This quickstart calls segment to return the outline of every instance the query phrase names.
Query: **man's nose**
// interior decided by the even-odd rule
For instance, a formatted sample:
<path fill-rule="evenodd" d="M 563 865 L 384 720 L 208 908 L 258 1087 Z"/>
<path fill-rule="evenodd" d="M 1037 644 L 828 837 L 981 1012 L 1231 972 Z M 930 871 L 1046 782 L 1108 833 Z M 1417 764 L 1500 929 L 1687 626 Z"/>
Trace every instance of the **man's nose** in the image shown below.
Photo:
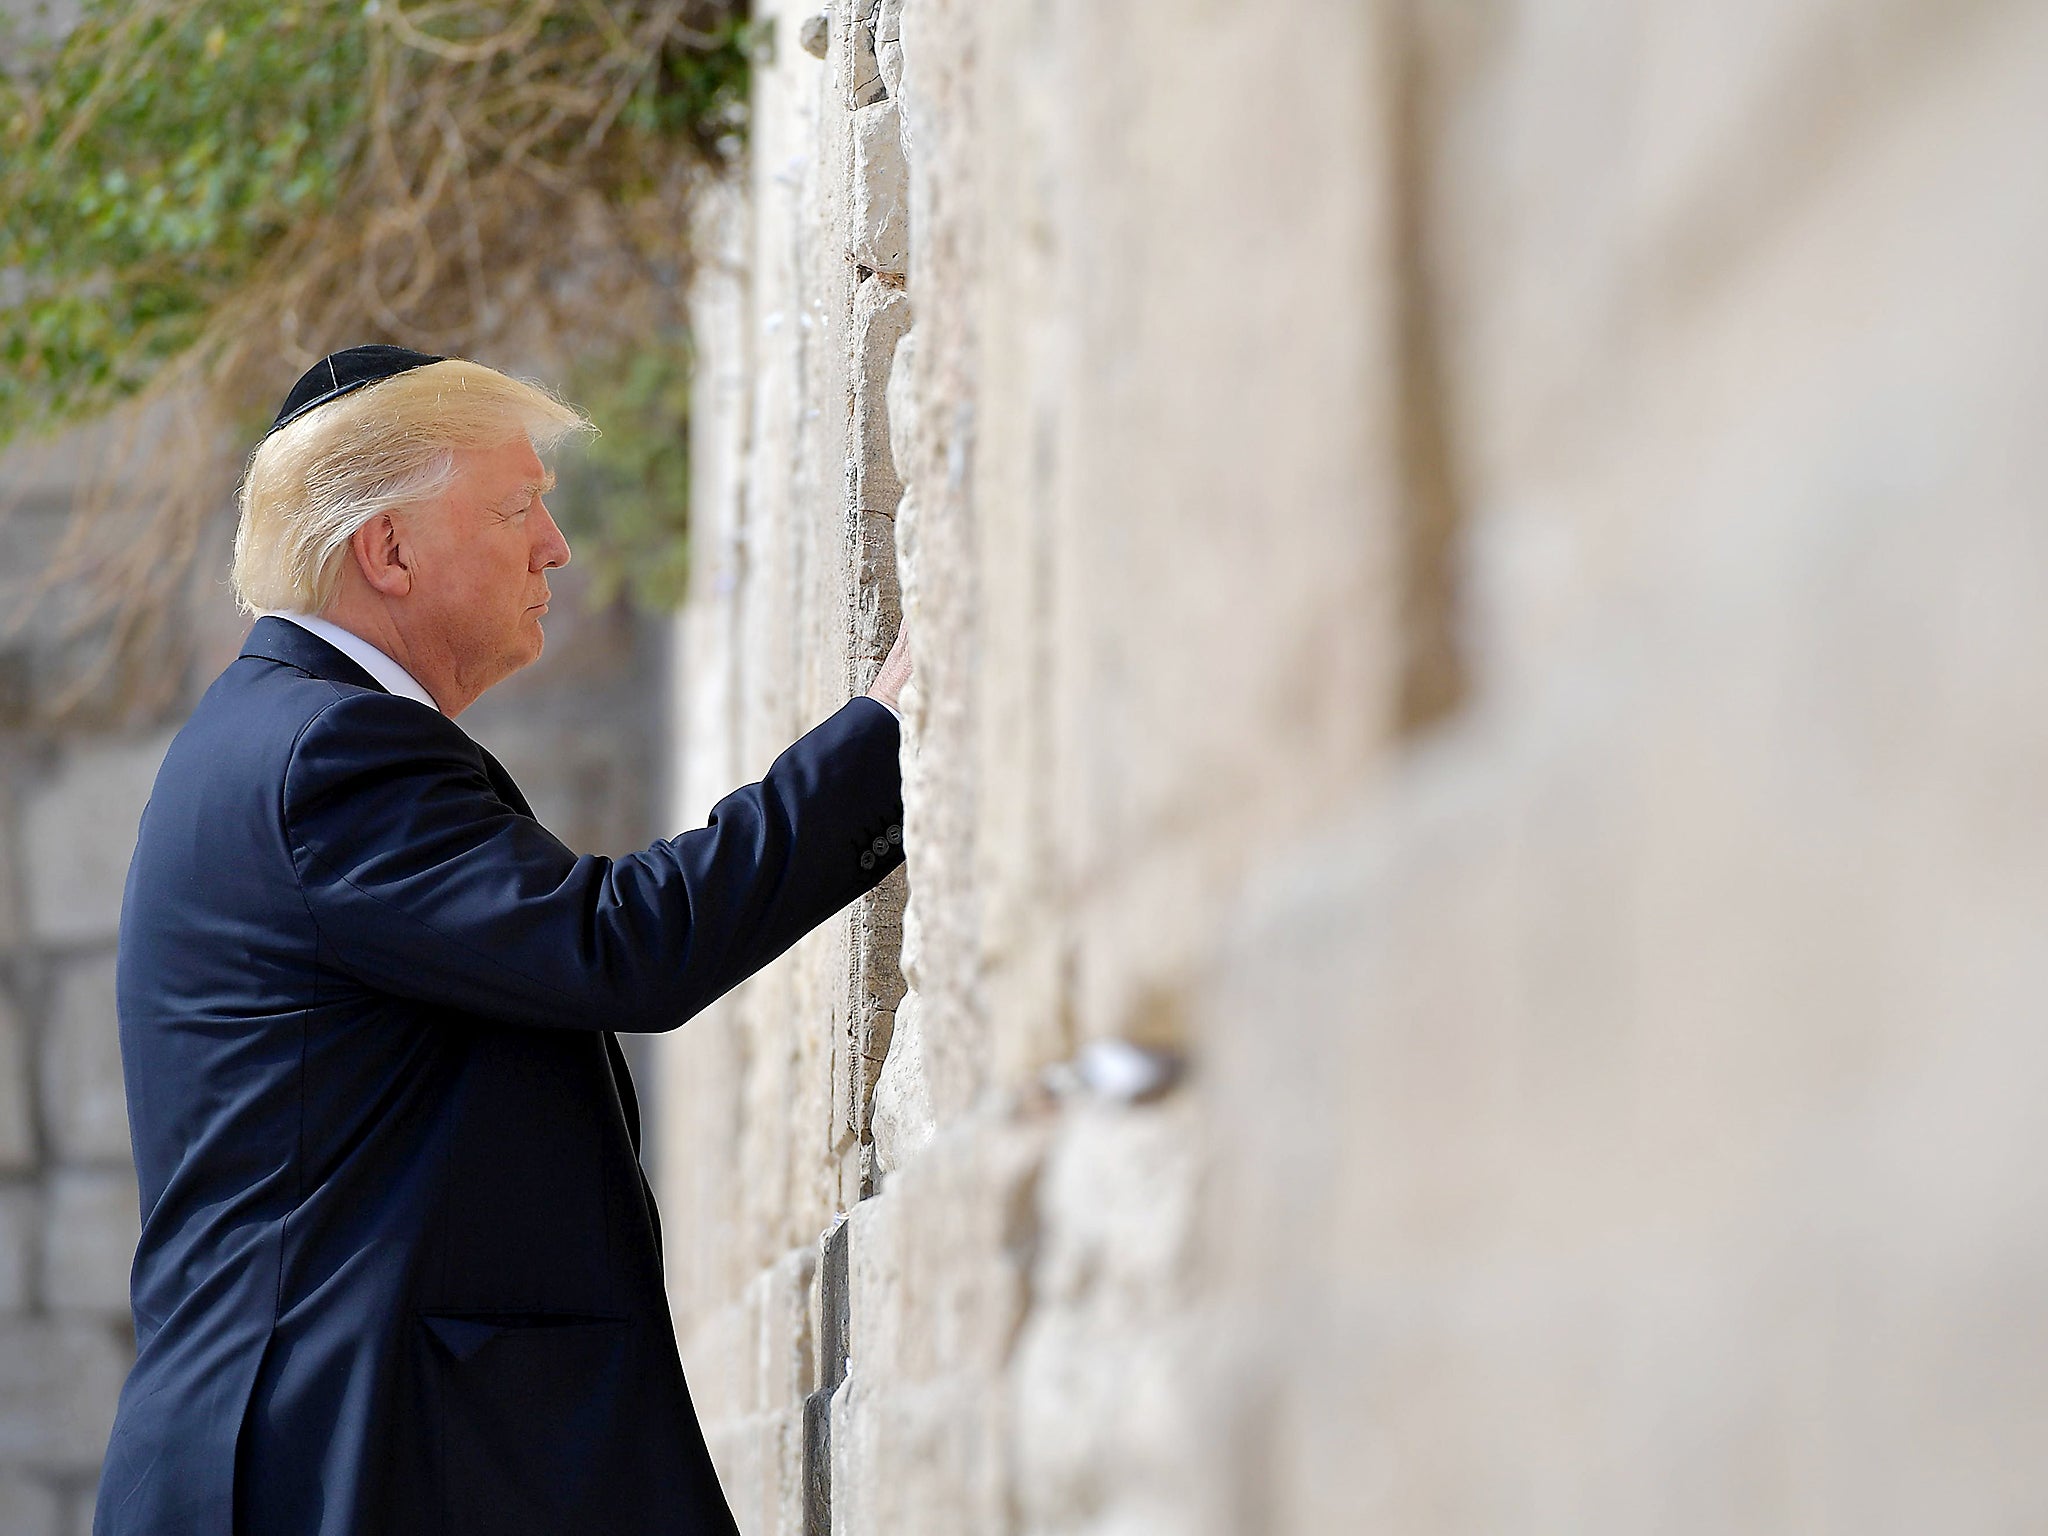
<path fill-rule="evenodd" d="M 538 536 L 532 557 L 532 569 L 539 571 L 567 565 L 571 558 L 571 551 L 566 539 L 543 502 L 536 502 L 539 515 L 537 532 Z"/>

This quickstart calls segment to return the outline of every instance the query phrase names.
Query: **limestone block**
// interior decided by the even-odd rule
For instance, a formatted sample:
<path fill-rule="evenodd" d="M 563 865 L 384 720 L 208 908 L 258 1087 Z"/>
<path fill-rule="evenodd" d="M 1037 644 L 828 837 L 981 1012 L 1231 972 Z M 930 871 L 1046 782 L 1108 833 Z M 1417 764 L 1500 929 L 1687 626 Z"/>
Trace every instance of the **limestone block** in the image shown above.
<path fill-rule="evenodd" d="M 1196 1218 L 1198 1193 L 1197 1110 L 1192 1095 L 1179 1092 L 1152 1106 L 1129 1107 L 1083 1100 L 1070 1110 L 1049 1152 L 1038 1192 L 1041 1231 L 1033 1284 L 1042 1298 L 1073 1305 L 1108 1294 L 1125 1313 L 1151 1316 L 1191 1278 L 1196 1262 Z"/>
<path fill-rule="evenodd" d="M 855 558 L 858 572 L 854 630 L 851 648 L 857 661 L 856 682 L 863 687 L 870 685 L 896 635 L 901 618 L 901 593 L 896 566 L 896 549 L 891 518 L 882 512 L 865 512 L 860 515 Z"/>
<path fill-rule="evenodd" d="M 28 1169 L 35 1160 L 34 1126 L 26 1044 L 22 1022 L 6 993 L 0 991 L 0 1173 Z"/>
<path fill-rule="evenodd" d="M 22 910 L 20 859 L 15 797 L 10 784 L 0 784 L 0 951 L 10 950 L 22 941 L 24 917 Z M 0 776 L 12 781 L 18 771 L 13 764 L 0 762 Z M 0 665 L 4 665 L 5 653 L 0 651 Z M 5 687 L 4 677 L 0 677 L 0 689 Z"/>
<path fill-rule="evenodd" d="M 756 1393 L 759 1375 L 756 1365 L 759 1330 L 758 1289 L 750 1284 L 732 1301 L 700 1317 L 679 1338 L 679 1346 L 693 1392 L 701 1403 L 716 1404 L 719 1419 L 732 1419 L 752 1415 L 764 1408 Z"/>
<path fill-rule="evenodd" d="M 909 1386 L 892 1380 L 874 1380 L 859 1362 L 834 1399 L 831 1441 L 831 1536 L 864 1536 L 871 1532 L 889 1532 L 893 1536 L 941 1536 L 1020 1529 L 1008 1518 L 1002 1444 L 1002 1394 L 996 1383 L 971 1376 Z"/>
<path fill-rule="evenodd" d="M 847 77 L 850 108 L 859 110 L 885 98 L 887 88 L 880 74 L 871 5 L 856 2 L 851 8 L 851 22 L 845 29 L 847 38 Z"/>
<path fill-rule="evenodd" d="M 892 1046 L 896 1010 L 906 990 L 900 967 L 903 912 L 907 886 L 905 873 L 900 867 L 861 905 L 856 916 L 851 1026 L 846 1046 L 847 1059 L 841 1072 L 840 1126 L 857 1137 L 865 1137 L 871 1116 L 875 1082 Z"/>
<path fill-rule="evenodd" d="M 870 1124 L 878 1170 L 886 1175 L 902 1167 L 931 1140 L 936 1126 L 924 1056 L 922 999 L 914 992 L 905 997 L 893 1015 L 889 1048 L 875 1079 Z"/>
<path fill-rule="evenodd" d="M 916 337 L 914 330 L 906 329 L 900 337 L 886 374 L 885 404 L 891 462 L 896 466 L 900 478 L 907 480 L 921 423 Z"/>
<path fill-rule="evenodd" d="M 906 903 L 903 913 L 899 968 L 907 989 L 894 1004 L 889 1043 L 875 1080 L 869 1119 L 878 1170 L 886 1174 L 904 1166 L 931 1138 L 936 1127 L 923 1049 L 923 1001 L 914 989 L 922 942 L 917 905 L 914 899 Z"/>
<path fill-rule="evenodd" d="M 1233 1459 L 1230 1447 L 1208 1431 L 1204 1339 L 1193 1319 L 1170 1311 L 1042 1308 L 1034 1314 L 1019 1343 L 1012 1373 L 1010 1438 L 1017 1460 L 1014 1474 L 1023 1531 L 1063 1531 L 1078 1508 L 1098 1515 L 1089 1529 L 1167 1535 L 1226 1528 L 1203 1523 L 1202 1513 L 1226 1507 L 1227 1480 L 1220 1473 Z M 1246 1523 L 1228 1529 L 1265 1532 L 1272 1527 Z M 1340 1523 L 1323 1529 L 1350 1531 L 1366 1528 Z"/>
<path fill-rule="evenodd" d="M 900 90 L 903 66 L 903 51 L 901 39 L 901 0 L 882 0 L 876 15 L 876 49 L 879 70 L 890 97 L 894 98 Z"/>
<path fill-rule="evenodd" d="M 755 1283 L 759 1293 L 755 1315 L 758 1321 L 756 1365 L 758 1401 L 772 1411 L 798 1408 L 815 1383 L 817 1369 L 811 1323 L 811 1290 L 817 1267 L 817 1252 L 807 1246 L 790 1252 L 762 1273 Z"/>
<path fill-rule="evenodd" d="M 0 1530 L 11 1536 L 72 1536 L 63 1521 L 63 1502 L 57 1490 L 47 1483 L 35 1480 L 25 1474 L 0 1474 Z"/>
<path fill-rule="evenodd" d="M 915 666 L 922 650 L 934 641 L 918 622 L 918 549 L 921 527 L 919 500 L 909 470 L 923 424 L 917 392 L 917 334 L 914 328 L 905 331 L 897 344 L 884 392 L 891 461 L 902 483 L 891 531 L 895 542 L 894 569 L 902 618 L 912 626 L 913 680 L 902 701 L 905 724 L 903 755 L 907 814 L 909 810 L 921 731 L 923 693 L 917 682 Z"/>
<path fill-rule="evenodd" d="M 34 1270 L 38 1244 L 40 1220 L 40 1195 L 33 1184 L 13 1183 L 0 1186 L 0 1312 L 20 1311 L 30 1305 L 34 1292 Z"/>
<path fill-rule="evenodd" d="M 876 1007 L 892 1011 L 901 1000 L 906 986 L 900 965 L 903 942 L 903 910 L 907 881 L 900 866 L 866 899 L 859 913 L 859 944 L 855 954 L 859 992 Z"/>
<path fill-rule="evenodd" d="M 706 1443 L 730 1509 L 741 1531 L 787 1529 L 770 1525 L 768 1517 L 774 1506 L 779 1469 L 772 1454 L 768 1420 L 760 1415 L 704 1424 Z"/>
<path fill-rule="evenodd" d="M 900 136 L 898 111 L 894 101 L 881 101 L 854 112 L 852 119 L 853 173 L 849 211 L 848 252 L 854 262 L 871 270 L 900 276 L 907 271 L 909 244 L 909 174 Z"/>
<path fill-rule="evenodd" d="M 799 44 L 807 54 L 819 59 L 825 59 L 829 52 L 831 28 L 831 19 L 828 12 L 821 12 L 803 18 L 798 27 Z"/>
<path fill-rule="evenodd" d="M 56 1471 L 88 1473 L 96 1468 L 105 1448 L 119 1391 L 133 1355 L 128 1325 L 81 1319 L 21 1319 L 0 1323 L 0 1463 L 25 1461 Z"/>
<path fill-rule="evenodd" d="M 902 489 L 892 453 L 887 399 L 888 384 L 897 347 L 911 322 L 911 305 L 899 282 L 878 274 L 868 277 L 855 292 L 853 315 L 854 360 L 852 449 L 855 455 L 855 501 L 860 510 L 894 516 Z M 893 546 L 889 562 L 893 566 Z"/>
<path fill-rule="evenodd" d="M 883 1380 L 930 1381 L 958 1372 L 995 1372 L 1008 1356 L 1031 1301 L 1030 1275 L 1038 1237 L 1038 1193 L 1046 1126 L 999 1112 L 963 1118 L 937 1135 L 916 1160 L 885 1181 L 880 1194 L 855 1206 L 848 1217 L 851 1359 Z"/>
<path fill-rule="evenodd" d="M 20 876 L 26 882 L 31 936 L 44 942 L 66 944 L 109 939 L 115 934 L 127 869 L 133 853 L 138 822 L 170 737 L 164 734 L 136 742 L 80 748 L 65 755 L 55 776 L 32 791 L 25 803 L 24 858 Z"/>
<path fill-rule="evenodd" d="M 57 975 L 41 1062 L 42 1110 L 52 1145 L 62 1157 L 78 1161 L 129 1162 L 130 1152 L 115 1006 L 115 963 L 112 955 L 67 963 Z"/>
<path fill-rule="evenodd" d="M 46 1216 L 42 1245 L 42 1296 L 53 1311 L 96 1311 L 124 1317 L 128 1309 L 128 1277 L 139 1232 L 138 1190 L 132 1173 L 120 1170 L 72 1170 L 59 1170 L 50 1181 L 44 1205 Z"/>

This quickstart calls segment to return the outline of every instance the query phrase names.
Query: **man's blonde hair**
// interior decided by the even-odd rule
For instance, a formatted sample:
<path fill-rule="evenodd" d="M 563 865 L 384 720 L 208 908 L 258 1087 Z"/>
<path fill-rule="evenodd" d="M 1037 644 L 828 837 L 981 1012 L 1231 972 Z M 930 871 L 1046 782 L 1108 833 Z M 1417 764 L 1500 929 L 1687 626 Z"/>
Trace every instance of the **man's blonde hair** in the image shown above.
<path fill-rule="evenodd" d="M 417 507 L 443 496 L 455 479 L 454 450 L 494 448 L 524 433 L 538 452 L 546 452 L 572 433 L 595 431 L 585 416 L 538 387 L 468 360 L 448 359 L 394 375 L 319 406 L 268 436 L 253 453 L 238 492 L 239 519 L 231 574 L 235 595 L 243 611 L 289 610 L 319 614 L 334 600 L 350 538 L 376 512 Z"/>

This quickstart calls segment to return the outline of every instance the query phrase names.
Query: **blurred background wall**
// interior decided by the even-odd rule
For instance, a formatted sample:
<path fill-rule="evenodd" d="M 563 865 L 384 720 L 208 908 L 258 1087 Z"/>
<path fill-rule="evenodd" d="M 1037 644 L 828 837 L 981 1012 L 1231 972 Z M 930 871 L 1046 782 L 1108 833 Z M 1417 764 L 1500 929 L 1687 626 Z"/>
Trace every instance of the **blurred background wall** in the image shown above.
<path fill-rule="evenodd" d="M 908 874 L 658 1048 L 672 1288 L 694 1393 L 747 1532 L 2026 1531 L 2048 1524 L 2048 1115 L 2048 943 L 2048 560 L 2040 505 L 2048 360 L 2048 11 L 1998 0 L 1607 5 L 1474 0 L 1089 5 L 1051 0 L 838 0 L 827 10 L 765 4 L 747 183 L 714 224 L 732 259 L 699 285 L 694 594 L 678 629 L 679 823 L 866 682 L 902 608 L 919 668 L 906 734 Z"/>

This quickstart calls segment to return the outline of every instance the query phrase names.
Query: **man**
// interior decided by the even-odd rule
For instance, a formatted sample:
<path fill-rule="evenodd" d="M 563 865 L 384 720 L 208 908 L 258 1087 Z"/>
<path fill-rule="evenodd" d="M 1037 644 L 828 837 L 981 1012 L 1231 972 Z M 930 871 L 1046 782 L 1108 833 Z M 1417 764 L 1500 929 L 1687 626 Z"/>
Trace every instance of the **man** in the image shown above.
<path fill-rule="evenodd" d="M 664 1295 L 655 1207 L 639 1169 L 635 1094 L 612 1032 L 672 1029 L 883 878 L 903 858 L 895 696 L 909 674 L 901 634 L 878 682 L 784 752 L 762 781 L 722 799 L 706 826 L 618 860 L 575 856 L 536 822 L 515 784 L 453 721 L 483 690 L 540 655 L 550 572 L 570 556 L 542 498 L 551 484 L 538 453 L 587 423 L 545 393 L 470 362 L 370 346 L 327 357 L 294 388 L 244 476 L 233 578 L 244 608 L 265 614 L 169 748 L 141 825 L 122 916 L 117 1010 L 144 1221 L 131 1282 L 139 1353 L 121 1396 L 98 1496 L 96 1536 L 665 1536 L 734 1531 L 686 1391 Z"/>

